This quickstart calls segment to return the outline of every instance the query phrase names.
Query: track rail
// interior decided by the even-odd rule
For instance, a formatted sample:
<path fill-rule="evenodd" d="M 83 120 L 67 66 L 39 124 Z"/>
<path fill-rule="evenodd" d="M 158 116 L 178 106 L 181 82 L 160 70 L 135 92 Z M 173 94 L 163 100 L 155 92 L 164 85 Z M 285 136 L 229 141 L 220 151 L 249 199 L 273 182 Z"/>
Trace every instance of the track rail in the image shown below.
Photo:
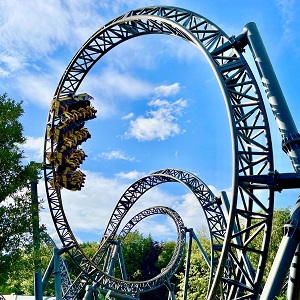
<path fill-rule="evenodd" d="M 164 169 L 153 173 L 138 180 L 127 189 L 117 203 L 109 221 L 102 240 L 97 251 L 92 259 L 93 264 L 97 266 L 97 269 L 91 269 L 90 262 L 83 258 L 80 251 L 74 252 L 72 256 L 83 271 L 74 282 L 72 288 L 79 290 L 86 284 L 81 281 L 83 274 L 91 273 L 88 279 L 91 282 L 98 282 L 102 288 L 106 288 L 115 289 L 118 285 L 118 290 L 124 293 L 128 293 L 134 296 L 140 293 L 157 288 L 169 280 L 178 266 L 179 258 L 175 256 L 161 274 L 148 281 L 147 285 L 143 282 L 135 282 L 135 289 L 132 290 L 129 282 L 121 281 L 115 281 L 109 278 L 103 283 L 104 276 L 102 269 L 103 262 L 110 244 L 106 242 L 112 239 L 118 238 L 118 230 L 124 218 L 137 201 L 142 201 L 141 197 L 152 188 L 164 183 L 180 183 L 187 187 L 194 195 L 203 209 L 206 220 L 208 225 L 211 245 L 211 272 L 210 279 L 212 280 L 217 267 L 217 263 L 220 258 L 222 246 L 224 242 L 224 237 L 226 230 L 226 222 L 225 217 L 221 208 L 221 201 L 211 191 L 204 182 L 194 175 L 185 171 L 174 169 Z M 185 229 L 182 228 L 178 234 L 185 234 Z M 177 243 L 176 248 L 181 249 L 182 245 Z"/>
<path fill-rule="evenodd" d="M 82 47 L 73 58 L 62 77 L 53 98 L 58 100 L 71 93 L 75 93 L 89 71 L 101 57 L 118 45 L 128 40 L 139 36 L 153 34 L 164 34 L 178 37 L 197 47 L 205 56 L 209 62 L 218 80 L 227 108 L 231 130 L 233 158 L 232 195 L 228 209 L 227 225 L 221 253 L 213 282 L 210 287 L 209 299 L 215 299 L 219 297 L 223 299 L 257 299 L 260 290 L 260 286 L 267 257 L 267 252 L 270 236 L 274 197 L 274 187 L 266 183 L 254 184 L 241 178 L 259 175 L 272 175 L 274 171 L 271 137 L 264 103 L 254 76 L 242 54 L 242 50 L 234 37 L 229 37 L 215 24 L 206 18 L 196 13 L 178 7 L 155 6 L 130 11 L 113 20 L 98 30 Z M 55 177 L 54 169 L 45 158 L 45 177 L 46 187 L 50 209 L 57 231 L 64 245 L 73 247 L 70 255 L 76 258 L 80 255 L 86 263 L 91 264 L 91 272 L 97 271 L 97 266 L 88 260 L 82 252 L 67 221 L 63 208 L 60 190 L 51 186 L 49 181 Z M 45 141 L 45 152 L 53 151 L 53 142 L 46 132 Z M 49 111 L 48 124 L 54 124 L 56 116 L 54 112 Z M 236 263 L 231 267 L 225 268 L 228 258 Z M 262 196 L 261 190 L 266 190 L 268 195 Z M 222 287 L 220 291 L 220 282 Z"/>

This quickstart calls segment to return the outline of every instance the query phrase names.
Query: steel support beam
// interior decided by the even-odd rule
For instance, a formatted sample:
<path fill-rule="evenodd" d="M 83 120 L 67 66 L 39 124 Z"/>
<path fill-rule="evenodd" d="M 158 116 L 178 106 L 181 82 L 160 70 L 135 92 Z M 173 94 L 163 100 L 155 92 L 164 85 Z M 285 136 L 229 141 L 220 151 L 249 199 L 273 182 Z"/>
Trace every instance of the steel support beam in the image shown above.
<path fill-rule="evenodd" d="M 195 231 L 191 230 L 190 233 L 191 234 L 199 249 L 208 267 L 211 268 L 211 262 L 209 258 L 201 244 L 198 238 L 194 232 Z"/>
<path fill-rule="evenodd" d="M 272 65 L 259 32 L 255 23 L 251 22 L 244 26 L 244 33 L 239 37 L 237 37 L 237 41 L 241 41 L 243 45 L 245 38 L 246 38 L 258 70 L 264 88 L 281 135 L 282 135 L 282 147 L 289 157 L 296 172 L 300 174 L 300 135 L 295 124 L 285 98 Z"/>
<path fill-rule="evenodd" d="M 99 292 L 100 290 L 101 294 L 107 297 L 109 296 L 114 297 L 118 298 L 116 299 L 135 300 L 139 300 L 139 297 L 136 297 L 119 293 L 115 292 L 111 290 L 100 289 L 98 283 L 94 283 L 93 285 L 87 285 L 86 288 L 86 292 L 83 298 L 83 300 L 91 300 L 92 298 L 95 300 L 99 300 Z"/>
<path fill-rule="evenodd" d="M 300 188 L 300 174 L 296 173 L 283 173 L 273 172 L 267 175 L 258 175 L 240 176 L 239 178 L 240 182 L 244 182 L 245 184 L 249 183 L 254 184 L 261 185 L 261 188 L 265 187 L 266 188 L 270 188 L 268 187 L 273 186 L 276 191 L 281 191 L 285 189 L 291 189 Z"/>
<path fill-rule="evenodd" d="M 127 280 L 127 274 L 125 266 L 123 254 L 122 249 L 120 243 L 120 241 L 118 241 L 118 247 L 119 259 L 119 263 L 121 271 L 121 275 L 123 280 Z"/>
<path fill-rule="evenodd" d="M 298 243 L 295 239 L 291 239 L 288 237 L 283 237 L 279 248 L 273 264 L 262 293 L 260 299 L 260 300 L 264 300 L 275 299 L 279 295 L 283 285 L 290 266 L 292 260 L 297 247 Z"/>
<path fill-rule="evenodd" d="M 168 300 L 175 300 L 175 285 L 174 283 L 170 283 L 169 281 L 165 283 L 165 285 L 169 291 L 168 298 Z"/>
<path fill-rule="evenodd" d="M 131 300 L 138 300 L 140 299 L 137 295 L 136 297 L 128 295 L 118 293 L 111 290 L 110 291 L 106 290 L 100 289 L 101 293 L 102 294 L 106 296 L 109 292 L 109 296 L 114 297 L 118 299 Z"/>
<path fill-rule="evenodd" d="M 116 260 L 118 255 L 118 245 L 117 243 L 113 245 L 113 252 L 110 260 L 110 264 L 108 274 L 112 276 L 113 276 L 115 265 Z"/>
<path fill-rule="evenodd" d="M 296 173 L 294 175 L 290 174 L 287 176 L 278 176 L 276 181 L 280 188 L 292 188 L 299 187 L 300 161 L 300 136 L 291 114 L 272 65 L 258 30 L 255 23 L 251 22 L 245 25 L 243 34 L 236 39 L 242 43 L 240 44 L 245 44 L 245 39 L 251 51 L 274 116 L 282 137 L 282 148 L 289 157 Z M 300 200 L 298 199 L 290 220 L 284 227 L 285 233 L 276 256 L 270 273 L 260 299 L 263 300 L 274 299 L 279 294 L 292 261 L 297 247 L 299 243 L 299 229 L 298 225 L 300 221 L 300 211 L 299 204 Z M 294 269 L 294 276 L 298 278 L 300 270 Z M 297 260 L 297 256 L 293 259 Z M 298 299 L 299 292 L 297 298 L 292 299 Z"/>
<path fill-rule="evenodd" d="M 42 279 L 41 264 L 40 253 L 40 249 L 39 216 L 39 207 L 38 198 L 37 185 L 37 181 L 36 179 L 32 179 L 30 183 L 31 187 L 31 191 L 32 211 L 32 216 L 33 238 L 34 250 L 36 254 L 37 254 L 34 260 L 34 266 L 35 270 L 34 275 L 34 287 L 35 299 L 38 300 L 43 300 Z"/>
<path fill-rule="evenodd" d="M 54 257 L 53 254 L 46 270 L 42 279 L 42 290 L 44 291 L 48 283 L 50 278 L 53 271 L 54 265 Z"/>
<path fill-rule="evenodd" d="M 56 300 L 62 300 L 62 284 L 61 277 L 60 258 L 60 252 L 58 248 L 54 248 L 53 250 L 54 266 L 53 272 L 54 276 L 55 292 L 55 294 Z"/>
<path fill-rule="evenodd" d="M 184 289 L 183 294 L 183 300 L 185 300 L 187 299 L 188 283 L 189 277 L 190 263 L 192 247 L 192 241 L 193 237 L 191 231 L 192 233 L 192 229 L 186 229 L 186 232 L 189 232 L 188 246 L 187 251 L 187 255 L 185 271 Z"/>
<path fill-rule="evenodd" d="M 284 226 L 284 235 L 279 247 L 278 251 L 273 264 L 266 283 L 260 298 L 262 300 L 276 299 L 280 292 L 284 283 L 287 274 L 292 262 L 295 253 L 300 241 L 300 228 L 299 221 L 295 222 L 295 220 L 300 220 L 300 195 L 290 219 Z M 290 300 L 293 300 L 298 298 L 291 298 Z M 295 272 L 298 273 L 298 270 L 295 269 Z M 296 274 L 295 276 L 297 277 L 300 275 Z M 299 285 L 297 282 L 297 286 Z"/>
<path fill-rule="evenodd" d="M 286 299 L 291 300 L 300 300 L 300 284 L 299 271 L 296 271 L 300 269 L 299 254 L 300 256 L 300 245 L 299 243 L 293 259 L 290 270 L 290 274 L 288 282 L 287 297 Z"/>
<path fill-rule="evenodd" d="M 115 266 L 115 262 L 118 256 L 118 258 L 122 280 L 127 280 L 127 275 L 123 256 L 121 244 L 121 240 L 114 240 L 112 239 L 107 241 L 111 244 L 113 245 L 109 247 L 108 255 L 107 255 L 105 263 L 106 265 L 104 270 L 108 269 L 108 274 L 112 276 L 113 276 Z"/>
<path fill-rule="evenodd" d="M 85 289 L 86 290 L 85 294 L 83 298 L 83 300 L 90 300 L 92 298 L 93 294 L 96 290 L 93 286 L 87 285 Z"/>

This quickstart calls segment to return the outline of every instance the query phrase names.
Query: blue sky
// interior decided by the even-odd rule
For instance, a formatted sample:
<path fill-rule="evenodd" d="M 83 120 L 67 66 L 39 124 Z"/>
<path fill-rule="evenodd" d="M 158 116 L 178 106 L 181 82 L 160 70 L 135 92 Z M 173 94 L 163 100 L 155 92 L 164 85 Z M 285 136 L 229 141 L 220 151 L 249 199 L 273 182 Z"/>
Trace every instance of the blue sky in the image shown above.
<path fill-rule="evenodd" d="M 87 92 L 95 98 L 93 104 L 98 111 L 97 118 L 86 124 L 93 137 L 81 146 L 88 156 L 80 169 L 87 174 L 86 185 L 81 192 L 63 192 L 63 200 L 66 214 L 78 241 L 98 241 L 118 200 L 126 189 L 137 179 L 154 171 L 164 168 L 176 168 L 188 171 L 196 175 L 208 185 L 217 196 L 223 190 L 231 192 L 231 141 L 225 104 L 215 77 L 203 54 L 186 42 L 172 37 L 162 36 L 138 37 L 122 44 L 111 51 L 100 60 L 81 84 L 79 92 Z M 26 160 L 41 161 L 44 135 L 50 103 L 61 76 L 74 55 L 88 38 L 109 21 L 129 10 L 151 5 L 170 5 L 189 9 L 211 20 L 225 31 L 229 36 L 241 33 L 244 25 L 253 20 L 258 27 L 298 128 L 300 124 L 299 96 L 298 92 L 300 61 L 300 3 L 295 0 L 240 1 L 236 0 L 186 1 L 150 1 L 124 0 L 34 1 L 0 0 L 0 90 L 15 100 L 23 100 L 25 113 L 22 119 L 27 142 L 24 148 Z M 142 197 L 129 217 L 141 210 L 156 205 L 170 206 L 180 214 L 188 227 L 198 228 L 204 222 L 199 205 L 186 189 L 178 184 L 167 184 L 152 190 Z M 156 239 L 167 239 L 176 236 L 173 226 L 168 219 L 152 217 L 143 221 L 138 228 L 146 234 L 150 231 Z M 272 132 L 276 169 L 280 172 L 293 172 L 291 164 L 281 149 L 281 138 L 266 100 Z M 299 189 L 276 194 L 275 207 L 293 206 L 299 193 Z M 40 218 L 47 226 L 49 233 L 55 235 L 46 200 Z M 44 182 L 39 183 L 39 195 L 45 199 Z M 249 64 L 253 66 L 250 53 L 246 53 Z"/>

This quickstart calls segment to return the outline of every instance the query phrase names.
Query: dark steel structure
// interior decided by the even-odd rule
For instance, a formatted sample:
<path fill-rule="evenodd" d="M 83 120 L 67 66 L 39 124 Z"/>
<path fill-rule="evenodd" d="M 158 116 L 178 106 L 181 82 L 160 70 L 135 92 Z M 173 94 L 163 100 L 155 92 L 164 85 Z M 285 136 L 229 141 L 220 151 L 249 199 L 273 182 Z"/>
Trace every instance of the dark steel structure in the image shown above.
<path fill-rule="evenodd" d="M 72 281 L 69 274 L 67 265 L 65 261 L 60 255 L 67 251 L 64 249 L 58 249 L 56 244 L 51 237 L 47 234 L 43 239 L 44 243 L 51 249 L 53 249 L 53 254 L 51 259 L 46 270 L 42 280 L 42 285 L 43 291 L 48 283 L 51 275 L 54 274 L 55 294 L 56 300 L 61 300 L 63 294 L 65 298 L 75 298 L 76 294 L 71 287 L 72 285 Z"/>
<path fill-rule="evenodd" d="M 162 206 L 155 206 L 150 208 L 149 208 L 142 211 L 137 214 L 130 219 L 123 227 L 118 235 L 118 240 L 123 240 L 132 229 L 141 221 L 146 218 L 150 216 L 161 214 L 166 215 L 173 219 L 178 228 L 183 227 L 177 231 L 181 233 L 181 229 L 185 229 L 184 223 L 183 222 L 180 216 L 177 212 L 170 208 Z"/>
<path fill-rule="evenodd" d="M 166 267 L 168 270 L 171 265 L 174 273 L 178 268 L 183 258 L 185 252 L 186 236 L 186 228 L 179 214 L 174 210 L 170 208 L 162 206 L 155 206 L 144 210 L 140 212 L 131 218 L 120 231 L 120 232 L 117 236 L 117 241 L 113 240 L 112 247 L 114 248 L 110 251 L 108 251 L 109 255 L 105 259 L 108 263 L 106 268 L 102 267 L 105 272 L 107 267 L 108 275 L 112 275 L 112 271 L 114 267 L 116 258 L 116 253 L 120 254 L 119 255 L 119 259 L 122 272 L 122 279 L 127 281 L 125 266 L 125 264 L 123 269 L 123 266 L 124 261 L 121 253 L 122 249 L 121 244 L 128 234 L 139 222 L 148 217 L 155 215 L 165 215 L 171 218 L 174 222 L 176 226 L 177 232 L 177 240 L 175 248 L 171 259 Z M 169 296 L 171 300 L 175 299 L 175 297 L 170 280 L 172 276 L 168 276 L 163 284 L 169 289 Z"/>
<path fill-rule="evenodd" d="M 190 173 L 174 169 L 161 170 L 137 181 L 121 197 L 112 215 L 98 250 L 93 259 L 89 260 L 82 251 L 72 232 L 65 215 L 59 188 L 50 183 L 56 181 L 55 163 L 47 160 L 46 154 L 53 153 L 55 142 L 47 129 L 45 139 L 45 178 L 48 200 L 54 224 L 64 246 L 70 248 L 69 253 L 73 259 L 81 268 L 80 282 L 78 288 L 89 282 L 98 283 L 102 287 L 123 293 L 135 295 L 154 288 L 174 271 L 166 270 L 160 279 L 150 280 L 146 282 L 134 282 L 122 281 L 108 275 L 101 270 L 100 264 L 107 240 L 114 237 L 121 221 L 133 204 L 149 189 L 164 182 L 179 182 L 184 184 L 192 191 L 199 201 L 205 213 L 210 229 L 212 250 L 211 255 L 211 277 L 207 299 L 257 299 L 262 292 L 261 283 L 266 262 L 272 222 L 274 201 L 274 192 L 281 189 L 299 187 L 299 177 L 296 173 L 280 174 L 274 170 L 272 144 L 268 120 L 263 100 L 258 84 L 243 55 L 244 48 L 249 45 L 255 58 L 261 58 L 263 51 L 256 52 L 257 41 L 253 41 L 253 24 L 245 27 L 245 31 L 237 37 L 230 37 L 214 23 L 199 14 L 177 7 L 156 6 L 132 10 L 116 18 L 98 30 L 81 48 L 73 58 L 63 75 L 55 92 L 54 101 L 60 101 L 71 94 L 75 94 L 87 74 L 104 55 L 119 44 L 136 37 L 153 34 L 164 34 L 181 38 L 199 49 L 208 60 L 218 80 L 227 107 L 232 137 L 232 195 L 229 200 L 224 192 L 218 199 L 211 193 L 203 182 Z M 275 117 L 281 121 L 280 128 L 283 138 L 283 148 L 289 155 L 297 173 L 299 172 L 299 135 L 288 111 L 284 98 L 277 96 L 278 83 L 270 84 L 269 80 L 273 82 L 274 72 L 264 72 L 270 66 L 258 63 L 258 68 L 267 91 Z M 52 109 L 49 113 L 47 124 L 51 132 L 59 121 L 60 116 Z M 279 107 L 283 109 L 287 119 L 282 118 Z M 299 220 L 297 209 L 292 220 Z M 265 190 L 269 196 L 261 196 L 261 190 Z M 299 226 L 292 222 L 291 226 L 297 231 Z M 297 246 L 298 240 L 293 242 Z"/>
<path fill-rule="evenodd" d="M 221 202 L 200 179 L 190 173 L 181 170 L 171 169 L 165 169 L 156 172 L 142 178 L 131 185 L 124 193 L 118 202 L 112 214 L 102 240 L 97 251 L 91 261 L 84 257 L 82 251 L 79 246 L 73 249 L 71 254 L 73 258 L 83 271 L 73 283 L 72 288 L 76 290 L 80 290 L 89 282 L 97 283 L 100 287 L 119 291 L 125 294 L 130 294 L 134 296 L 140 293 L 154 289 L 167 283 L 178 267 L 182 253 L 182 247 L 185 242 L 185 237 L 177 237 L 178 245 L 171 261 L 161 274 L 146 282 L 127 282 L 106 276 L 103 272 L 104 267 L 100 268 L 103 264 L 103 260 L 107 255 L 108 250 L 110 246 L 108 242 L 118 236 L 117 232 L 122 221 L 130 209 L 141 196 L 154 187 L 162 183 L 177 182 L 185 185 L 195 196 L 199 203 L 203 208 L 208 225 L 211 243 L 211 279 L 217 267 L 220 256 L 226 230 L 226 221 L 220 206 Z M 185 228 L 181 227 L 178 231 L 178 235 L 185 235 Z M 85 281 L 81 280 L 85 277 Z"/>

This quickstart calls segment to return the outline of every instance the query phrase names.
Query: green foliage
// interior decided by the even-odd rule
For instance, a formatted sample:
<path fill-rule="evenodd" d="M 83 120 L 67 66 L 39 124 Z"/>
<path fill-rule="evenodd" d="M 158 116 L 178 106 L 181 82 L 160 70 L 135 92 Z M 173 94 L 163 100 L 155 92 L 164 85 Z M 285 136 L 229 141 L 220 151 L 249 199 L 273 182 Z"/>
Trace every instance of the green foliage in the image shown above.
<path fill-rule="evenodd" d="M 22 164 L 23 156 L 23 151 L 19 148 L 26 140 L 23 134 L 23 127 L 19 120 L 23 113 L 22 102 L 17 102 L 7 97 L 7 93 L 0 96 L 0 233 L 0 286 L 5 286 L 5 288 L 12 286 L 19 265 L 24 265 L 23 259 L 24 254 L 32 252 L 32 230 L 33 212 L 31 202 L 30 181 L 37 181 L 41 164 L 31 163 L 25 166 Z M 23 282 L 17 289 L 16 292 L 21 291 Z M 29 269 L 28 266 L 24 269 Z M 2 287 L 1 292 L 4 292 Z"/>
<path fill-rule="evenodd" d="M 0 206 L 0 229 L 1 233 L 0 240 L 0 285 L 4 284 L 9 276 L 10 272 L 14 272 L 14 268 L 18 263 L 21 257 L 19 250 L 29 246 L 31 242 L 31 221 L 30 214 L 31 216 L 30 197 L 26 195 L 15 196 L 15 201 L 4 206 Z M 28 214 L 30 217 L 23 217 Z"/>
<path fill-rule="evenodd" d="M 162 244 L 161 251 L 161 252 L 158 257 L 158 259 L 156 263 L 157 267 L 161 269 L 165 268 L 170 261 L 174 252 L 176 246 L 176 242 L 174 241 L 170 241 Z"/>
<path fill-rule="evenodd" d="M 22 165 L 23 153 L 20 149 L 21 144 L 25 143 L 26 139 L 23 135 L 23 127 L 19 120 L 23 113 L 22 102 L 17 103 L 17 102 L 7 97 L 7 94 L 3 94 L 0 98 L 0 172 L 0 203 L 6 199 L 5 198 L 27 186 L 27 181 L 37 176 L 36 168 L 31 165 L 24 166 Z"/>
<path fill-rule="evenodd" d="M 167 258 L 172 256 L 174 248 L 166 246 L 164 250 L 163 249 L 166 243 L 161 243 L 154 241 L 150 235 L 146 238 L 136 230 L 133 232 L 128 234 L 122 243 L 122 248 L 126 269 L 128 279 L 135 281 L 144 281 L 153 278 L 158 275 L 161 271 L 168 263 Z M 166 299 L 168 290 L 163 286 L 153 291 L 139 295 L 141 300 Z M 170 252 L 167 250 L 172 249 Z"/>
<path fill-rule="evenodd" d="M 145 262 L 147 258 L 151 253 L 151 249 L 153 241 L 150 235 L 145 239 L 141 233 L 137 230 L 128 234 L 122 243 L 122 250 L 125 263 L 128 280 L 132 280 L 137 281 L 147 279 L 145 273 L 148 271 L 143 271 L 143 266 L 147 267 Z"/>
<path fill-rule="evenodd" d="M 9 272 L 7 277 L 4 283 L 0 284 L 0 290 L 2 294 L 9 294 L 14 293 L 20 295 L 34 295 L 34 277 L 33 275 L 35 270 L 34 263 L 36 253 L 31 249 L 22 250 L 17 250 L 14 257 L 15 261 L 11 262 L 12 265 L 9 268 Z M 40 249 L 39 254 L 41 258 L 41 268 L 43 273 L 44 273 L 51 259 L 52 253 L 52 248 L 42 244 Z M 46 288 L 45 295 L 54 295 L 53 279 Z"/>
<path fill-rule="evenodd" d="M 281 208 L 274 211 L 273 221 L 272 224 L 272 228 L 270 244 L 268 254 L 268 259 L 266 268 L 266 272 L 268 274 L 271 268 L 271 265 L 277 253 L 283 234 L 283 227 L 290 217 L 291 213 L 289 206 L 288 208 Z"/>
<path fill-rule="evenodd" d="M 161 243 L 161 252 L 156 263 L 156 266 L 161 270 L 163 270 L 167 265 L 170 261 L 173 255 L 176 246 L 176 242 L 174 241 L 167 241 L 169 242 L 165 242 Z M 171 284 L 172 282 L 175 286 L 175 294 L 180 291 L 180 274 L 184 273 L 185 264 L 184 260 L 182 260 L 180 265 L 179 265 L 178 269 L 175 274 L 171 279 Z"/>
<path fill-rule="evenodd" d="M 90 259 L 93 257 L 98 248 L 98 244 L 95 242 L 85 242 L 81 244 L 80 245 L 80 246 L 87 257 Z"/>
<path fill-rule="evenodd" d="M 67 262 L 68 270 L 71 280 L 75 280 L 79 273 L 80 273 L 80 269 L 79 268 L 73 261 L 67 253 L 66 253 L 61 257 L 63 257 L 66 262 Z M 80 244 L 80 246 L 83 251 L 88 258 L 91 259 L 95 253 L 98 248 L 98 244 L 95 242 L 84 242 Z M 83 298 L 84 292 L 84 290 L 81 295 Z"/>

